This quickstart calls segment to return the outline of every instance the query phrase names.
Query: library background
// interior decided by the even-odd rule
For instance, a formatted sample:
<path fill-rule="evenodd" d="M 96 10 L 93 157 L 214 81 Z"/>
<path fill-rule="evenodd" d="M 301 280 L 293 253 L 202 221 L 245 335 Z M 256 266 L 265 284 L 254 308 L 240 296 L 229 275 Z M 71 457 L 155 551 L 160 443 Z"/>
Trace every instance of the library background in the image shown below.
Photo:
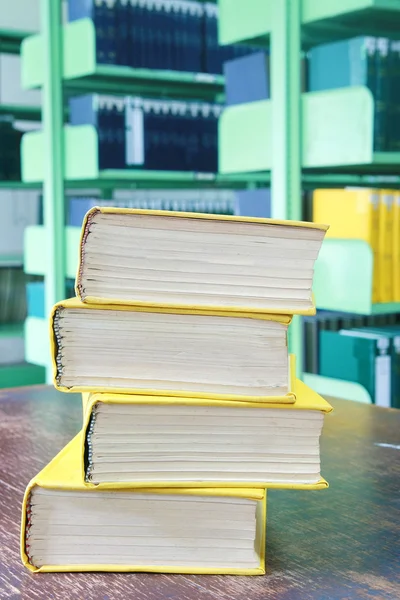
<path fill-rule="evenodd" d="M 88 208 L 97 205 L 241 215 L 312 221 L 331 225 L 315 268 L 316 317 L 296 317 L 289 344 L 298 357 L 298 375 L 320 394 L 400 408 L 400 0 L 220 0 L 216 3 L 187 0 L 0 0 L 0 388 L 50 382 L 48 317 L 52 304 L 73 294 L 81 222 Z"/>

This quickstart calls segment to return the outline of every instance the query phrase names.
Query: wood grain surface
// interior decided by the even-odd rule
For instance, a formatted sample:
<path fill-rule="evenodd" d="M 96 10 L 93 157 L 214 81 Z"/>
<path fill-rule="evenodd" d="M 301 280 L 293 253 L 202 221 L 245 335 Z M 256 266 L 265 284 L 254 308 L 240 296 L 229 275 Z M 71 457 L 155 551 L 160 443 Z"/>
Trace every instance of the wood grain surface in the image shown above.
<path fill-rule="evenodd" d="M 268 495 L 267 540 L 267 575 L 259 577 L 157 575 L 149 574 L 32 574 L 21 565 L 19 552 L 20 513 L 24 488 L 28 482 L 78 431 L 81 421 L 81 400 L 79 395 L 62 394 L 49 387 L 39 386 L 0 392 L 0 599 L 55 600 L 245 600 L 345 600 L 355 598 L 359 600 L 400 600 L 400 411 L 385 409 L 343 401 L 332 401 L 336 411 L 326 418 L 322 444 L 322 472 L 332 486 L 327 490 L 310 492 L 271 490 Z"/>

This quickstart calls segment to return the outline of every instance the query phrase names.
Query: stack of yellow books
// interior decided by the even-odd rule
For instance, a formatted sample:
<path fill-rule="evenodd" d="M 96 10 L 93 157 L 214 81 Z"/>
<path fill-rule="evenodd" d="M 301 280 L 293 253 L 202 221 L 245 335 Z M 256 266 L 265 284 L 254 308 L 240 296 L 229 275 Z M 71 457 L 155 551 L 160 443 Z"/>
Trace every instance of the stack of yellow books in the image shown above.
<path fill-rule="evenodd" d="M 313 195 L 313 221 L 326 223 L 330 226 L 327 237 L 341 239 L 355 239 L 364 241 L 370 245 L 373 256 L 373 276 L 372 303 L 400 302 L 400 191 L 385 189 L 357 188 L 346 189 L 326 189 L 316 190 Z"/>
<path fill-rule="evenodd" d="M 50 319 L 55 386 L 65 392 L 83 393 L 83 429 L 28 486 L 24 500 L 21 545 L 23 561 L 31 571 L 137 571 L 195 573 L 263 574 L 265 564 L 266 488 L 320 489 L 328 486 L 320 472 L 319 440 L 325 415 L 332 407 L 295 377 L 294 358 L 288 355 L 287 331 L 293 314 L 313 314 L 312 283 L 314 265 L 327 227 L 305 223 L 179 213 L 92 208 L 83 225 L 75 298 L 56 305 Z"/>

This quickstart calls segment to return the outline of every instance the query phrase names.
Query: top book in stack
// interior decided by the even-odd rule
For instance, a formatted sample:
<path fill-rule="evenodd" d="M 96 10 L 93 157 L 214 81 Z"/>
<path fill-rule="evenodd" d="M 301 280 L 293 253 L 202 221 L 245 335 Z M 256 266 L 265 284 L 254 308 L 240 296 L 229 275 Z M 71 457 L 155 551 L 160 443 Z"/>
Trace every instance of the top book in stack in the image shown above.
<path fill-rule="evenodd" d="M 237 217 L 96 207 L 87 213 L 82 230 L 80 261 L 76 284 L 76 293 L 83 303 L 95 304 L 144 306 L 246 313 L 277 314 L 315 314 L 312 292 L 313 270 L 327 227 L 313 223 Z"/>

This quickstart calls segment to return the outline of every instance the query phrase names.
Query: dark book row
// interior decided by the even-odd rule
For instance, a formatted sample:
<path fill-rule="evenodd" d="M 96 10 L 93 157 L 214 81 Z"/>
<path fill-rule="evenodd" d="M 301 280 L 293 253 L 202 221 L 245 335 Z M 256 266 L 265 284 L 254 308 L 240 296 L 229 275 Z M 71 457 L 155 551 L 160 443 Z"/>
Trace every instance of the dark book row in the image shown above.
<path fill-rule="evenodd" d="M 363 316 L 325 311 L 318 311 L 316 317 L 304 317 L 304 368 L 306 372 L 357 384 L 364 388 L 373 402 L 382 406 L 400 408 L 400 314 Z"/>
<path fill-rule="evenodd" d="M 14 128 L 12 117 L 2 116 L 4 117 L 0 117 L 0 181 L 17 180 L 21 180 L 21 170 L 20 147 L 22 132 Z"/>
<path fill-rule="evenodd" d="M 98 131 L 99 149 L 99 169 L 116 169 L 133 168 L 151 170 L 161 170 L 207 172 L 218 172 L 218 119 L 222 110 L 222 105 L 203 103 L 166 100 L 151 100 L 138 97 L 129 97 L 123 98 L 91 94 L 70 99 L 70 124 L 75 125 L 92 124 Z"/>
<path fill-rule="evenodd" d="M 70 21 L 85 18 L 92 18 L 96 33 L 96 58 L 98 64 L 115 64 L 139 68 L 162 69 L 200 73 L 221 74 L 224 61 L 243 55 L 249 51 L 245 46 L 236 45 L 218 46 L 218 6 L 212 3 L 202 3 L 189 0 L 68 0 L 68 16 Z"/>
<path fill-rule="evenodd" d="M 70 197 L 66 203 L 67 212 L 66 219 L 66 223 L 70 226 L 81 227 L 83 219 L 87 211 L 96 206 L 110 206 L 122 208 L 127 208 L 147 210 L 161 210 L 183 212 L 189 212 L 213 214 L 234 215 L 235 203 L 234 197 L 228 198 L 217 198 L 213 197 L 209 194 L 205 194 L 201 197 L 197 198 L 184 198 L 179 191 L 177 195 L 173 200 L 170 194 L 165 198 L 161 190 L 159 193 L 152 193 L 150 197 L 137 197 L 134 193 L 131 198 L 123 199 L 100 200 L 94 197 Z"/>
<path fill-rule="evenodd" d="M 311 50 L 309 54 L 309 91 L 318 91 L 353 86 L 365 86 L 371 91 L 374 101 L 374 148 L 375 152 L 388 151 L 400 151 L 400 41 L 385 38 L 363 37 L 358 37 L 347 40 L 321 45 Z"/>

